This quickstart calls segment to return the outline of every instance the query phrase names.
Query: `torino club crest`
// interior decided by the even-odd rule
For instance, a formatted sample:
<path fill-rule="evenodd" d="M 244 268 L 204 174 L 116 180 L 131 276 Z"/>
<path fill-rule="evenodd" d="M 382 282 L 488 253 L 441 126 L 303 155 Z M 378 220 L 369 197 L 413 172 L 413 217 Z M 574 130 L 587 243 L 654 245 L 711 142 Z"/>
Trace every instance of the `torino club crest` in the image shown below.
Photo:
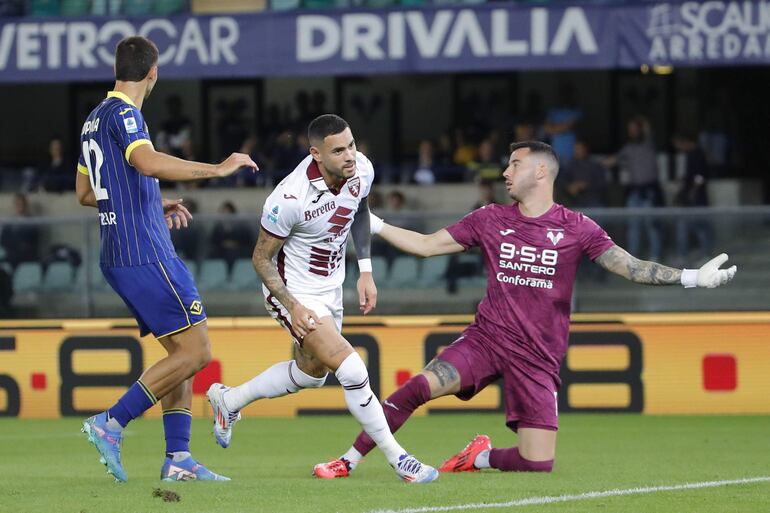
<path fill-rule="evenodd" d="M 360 192 L 360 181 L 359 177 L 355 177 L 348 181 L 348 187 L 350 192 L 354 197 L 358 197 Z"/>

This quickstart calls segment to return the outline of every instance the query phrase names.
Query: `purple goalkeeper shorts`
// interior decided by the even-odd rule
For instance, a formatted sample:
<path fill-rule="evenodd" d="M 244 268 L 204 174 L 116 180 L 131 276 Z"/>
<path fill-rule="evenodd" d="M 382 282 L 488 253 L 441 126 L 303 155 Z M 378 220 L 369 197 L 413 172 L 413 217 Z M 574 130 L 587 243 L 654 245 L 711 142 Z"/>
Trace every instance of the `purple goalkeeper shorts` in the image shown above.
<path fill-rule="evenodd" d="M 502 378 L 507 426 L 515 432 L 520 428 L 536 428 L 556 431 L 558 427 L 557 392 L 558 386 L 549 372 L 533 366 L 524 360 L 513 355 L 504 358 L 490 349 L 495 342 L 476 325 L 472 323 L 456 341 L 442 351 L 437 358 L 453 365 L 457 370 L 461 379 L 461 391 L 456 395 L 459 399 L 467 401 L 484 389 L 489 384 Z"/>

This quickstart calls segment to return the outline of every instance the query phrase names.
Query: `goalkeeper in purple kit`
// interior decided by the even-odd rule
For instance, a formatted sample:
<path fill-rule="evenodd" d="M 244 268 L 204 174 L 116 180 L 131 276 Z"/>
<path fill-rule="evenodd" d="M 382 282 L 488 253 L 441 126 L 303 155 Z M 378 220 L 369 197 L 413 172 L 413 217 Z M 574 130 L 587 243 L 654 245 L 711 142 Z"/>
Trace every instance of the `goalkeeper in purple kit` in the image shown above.
<path fill-rule="evenodd" d="M 572 292 L 579 264 L 584 255 L 609 271 L 639 284 L 715 288 L 732 280 L 737 268 L 719 269 L 729 258 L 723 253 L 697 269 L 677 269 L 636 258 L 614 243 L 604 230 L 586 216 L 553 202 L 554 181 L 558 172 L 558 160 L 551 147 L 543 142 L 512 143 L 509 164 L 503 175 L 513 205 L 488 205 L 476 210 L 448 228 L 426 235 L 392 226 L 372 215 L 372 231 L 402 251 L 422 257 L 458 253 L 477 246 L 483 253 L 488 276 L 487 292 L 478 308 L 475 320 L 460 337 L 382 403 L 391 431 L 398 430 L 421 404 L 449 394 L 467 401 L 491 383 L 502 379 L 507 426 L 518 434 L 518 446 L 494 449 L 488 436 L 479 435 L 442 465 L 441 472 L 458 472 L 492 468 L 504 471 L 550 472 L 553 468 L 558 424 L 557 397 L 560 384 L 559 369 L 567 348 Z M 337 460 L 316 465 L 313 473 L 320 478 L 346 477 L 375 445 L 363 431 L 350 449 Z"/>

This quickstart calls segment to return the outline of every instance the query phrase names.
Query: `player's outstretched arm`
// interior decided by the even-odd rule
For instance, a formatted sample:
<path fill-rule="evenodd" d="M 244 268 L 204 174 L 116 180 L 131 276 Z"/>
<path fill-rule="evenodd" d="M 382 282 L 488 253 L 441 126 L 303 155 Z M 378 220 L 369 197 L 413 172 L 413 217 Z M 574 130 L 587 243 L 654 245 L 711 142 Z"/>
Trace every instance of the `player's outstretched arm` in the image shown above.
<path fill-rule="evenodd" d="M 291 314 L 292 326 L 300 337 L 304 337 L 311 331 L 315 329 L 315 324 L 321 322 L 313 311 L 309 310 L 299 303 L 286 287 L 273 261 L 274 257 L 283 244 L 283 240 L 273 236 L 262 228 L 252 256 L 254 268 L 264 284 L 272 294 Z"/>
<path fill-rule="evenodd" d="M 371 250 L 370 213 L 368 203 L 368 197 L 362 199 L 353 220 L 351 231 L 358 261 L 360 274 L 357 284 L 357 290 L 359 298 L 359 307 L 362 313 L 366 315 L 376 308 L 377 296 L 377 289 L 372 275 Z"/>
<path fill-rule="evenodd" d="M 724 253 L 716 257 L 705 264 L 699 269 L 688 269 L 680 270 L 665 266 L 654 262 L 641 260 L 631 255 L 616 244 L 594 260 L 605 269 L 636 283 L 652 285 L 671 285 L 682 284 L 685 288 L 698 287 L 714 288 L 729 282 L 737 271 L 736 265 L 726 269 L 718 269 L 729 257 Z"/>
<path fill-rule="evenodd" d="M 371 232 L 380 236 L 393 246 L 407 253 L 417 256 L 426 257 L 463 252 L 465 248 L 454 240 L 445 228 L 431 234 L 424 234 L 390 225 L 374 214 L 370 214 Z"/>
<path fill-rule="evenodd" d="M 170 181 L 188 181 L 229 176 L 243 167 L 248 167 L 255 171 L 259 168 L 248 155 L 240 153 L 233 153 L 229 157 L 219 164 L 209 164 L 185 160 L 157 151 L 149 143 L 137 147 L 130 154 L 130 164 L 136 168 L 143 175 Z"/>

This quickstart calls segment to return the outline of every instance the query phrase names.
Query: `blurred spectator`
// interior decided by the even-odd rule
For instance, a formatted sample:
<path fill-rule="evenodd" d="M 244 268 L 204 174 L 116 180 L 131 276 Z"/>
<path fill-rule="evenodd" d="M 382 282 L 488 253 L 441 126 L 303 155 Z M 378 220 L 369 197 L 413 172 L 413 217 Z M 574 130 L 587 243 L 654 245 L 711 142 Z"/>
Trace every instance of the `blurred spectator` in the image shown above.
<path fill-rule="evenodd" d="M 370 210 L 374 211 L 377 210 L 377 211 L 381 210 L 384 206 L 383 198 L 380 192 L 375 190 L 370 193 L 368 197 L 368 203 Z"/>
<path fill-rule="evenodd" d="M 182 100 L 176 95 L 172 95 L 166 98 L 166 105 L 168 112 L 168 116 L 161 124 L 161 129 L 158 133 L 156 140 L 156 145 L 158 150 L 183 159 L 192 160 L 195 158 L 192 144 L 192 125 L 190 120 L 183 112 Z"/>
<path fill-rule="evenodd" d="M 40 229 L 37 225 L 11 223 L 3 227 L 0 236 L 0 245 L 5 251 L 5 259 L 14 270 L 21 262 L 38 262 L 40 255 Z M 14 194 L 14 220 L 24 220 L 32 217 L 26 195 L 21 194 Z"/>
<path fill-rule="evenodd" d="M 557 182 L 565 197 L 569 206 L 580 208 L 607 207 L 606 197 L 608 184 L 606 175 L 607 171 L 601 164 L 590 155 L 589 147 L 585 141 L 579 140 L 575 142 L 573 159 L 560 171 Z"/>
<path fill-rule="evenodd" d="M 495 191 L 493 182 L 485 181 L 481 181 L 478 185 L 478 190 L 479 196 L 477 201 L 471 210 L 475 210 L 484 206 L 495 203 L 498 203 L 495 198 Z"/>
<path fill-rule="evenodd" d="M 462 278 L 474 277 L 483 275 L 484 264 L 483 257 L 478 248 L 475 248 L 466 253 L 454 254 L 450 255 L 445 276 L 447 283 L 447 292 L 454 295 L 458 290 L 459 280 Z M 498 203 L 495 199 L 494 183 L 487 181 L 480 181 L 478 187 L 478 192 L 479 196 L 472 209 L 472 211 L 493 203 Z"/>
<path fill-rule="evenodd" d="M 180 230 L 175 229 L 170 232 L 172 241 L 178 256 L 183 259 L 197 261 L 200 255 L 199 246 L 199 242 L 203 239 L 202 227 L 194 220 L 189 223 L 188 227 Z M 193 216 L 198 212 L 198 204 L 194 200 L 186 199 L 183 204 Z"/>
<path fill-rule="evenodd" d="M 454 151 L 452 159 L 455 165 L 467 168 L 468 164 L 477 158 L 477 148 L 469 140 L 466 133 L 460 128 L 456 128 L 454 132 Z"/>
<path fill-rule="evenodd" d="M 684 207 L 705 207 L 709 204 L 707 191 L 708 169 L 707 160 L 703 151 L 698 145 L 694 136 L 687 134 L 678 134 L 673 138 L 674 149 L 684 157 L 684 164 L 685 172 L 678 192 L 675 199 L 676 206 Z M 676 236 L 677 254 L 683 261 L 691 250 L 690 242 L 694 235 L 699 250 L 698 257 L 707 257 L 712 254 L 713 238 L 713 230 L 707 218 L 682 216 L 677 221 Z"/>
<path fill-rule="evenodd" d="M 413 213 L 407 213 L 405 210 L 405 197 L 399 190 L 393 190 L 386 195 L 386 209 L 381 217 L 389 224 L 402 228 L 411 230 L 420 231 L 420 227 Z M 404 254 L 393 246 L 387 245 L 382 251 L 382 255 L 386 258 L 389 271 L 395 258 Z"/>
<path fill-rule="evenodd" d="M 557 155 L 562 166 L 566 165 L 572 158 L 576 139 L 575 126 L 582 116 L 582 112 L 578 108 L 576 103 L 574 86 L 568 82 L 562 82 L 559 87 L 559 96 L 558 105 L 548 111 L 544 128 L 551 141 L 551 145 Z"/>
<path fill-rule="evenodd" d="M 478 147 L 477 159 L 468 164 L 468 169 L 473 172 L 473 176 L 477 182 L 488 182 L 499 181 L 502 177 L 502 173 L 503 169 L 496 155 L 493 142 L 489 139 L 484 139 Z"/>
<path fill-rule="evenodd" d="M 219 139 L 219 145 L 220 155 L 216 157 L 217 160 L 227 158 L 231 153 L 239 151 L 249 134 L 243 114 L 246 108 L 246 102 L 244 98 L 240 98 L 230 101 L 223 99 L 217 103 L 217 107 L 219 118 L 217 124 L 217 135 Z"/>
<path fill-rule="evenodd" d="M 617 155 L 605 158 L 605 164 L 612 165 L 619 164 L 622 174 L 628 185 L 626 206 L 630 208 L 649 208 L 663 205 L 663 198 L 658 176 L 657 156 L 653 141 L 649 122 L 640 115 L 629 120 L 627 127 L 628 140 Z M 641 248 L 641 233 L 643 228 L 649 241 L 649 252 L 646 256 L 651 260 L 656 261 L 660 260 L 662 246 L 661 233 L 656 221 L 646 216 L 634 216 L 628 221 L 627 234 L 627 249 L 633 255 L 638 256 Z"/>
<path fill-rule="evenodd" d="M 268 183 L 272 183 L 271 178 L 271 166 L 268 159 L 262 150 L 259 139 L 256 134 L 253 134 L 245 140 L 243 145 L 239 151 L 249 155 L 252 159 L 261 168 L 256 173 L 248 168 L 244 168 L 237 172 L 236 177 L 236 186 L 264 186 Z"/>
<path fill-rule="evenodd" d="M 49 192 L 69 192 L 74 191 L 76 176 L 72 169 L 72 164 L 69 159 L 64 154 L 62 141 L 60 137 L 55 137 L 50 140 L 48 150 L 49 158 L 45 164 L 41 167 L 40 177 L 43 189 Z"/>
<path fill-rule="evenodd" d="M 418 157 L 417 166 L 413 176 L 414 182 L 420 185 L 432 185 L 437 181 L 433 170 L 434 166 L 433 143 L 428 140 L 424 140 L 419 143 L 418 150 Z"/>
<path fill-rule="evenodd" d="M 281 132 L 277 137 L 273 145 L 271 154 L 272 174 L 273 185 L 277 185 L 280 181 L 293 171 L 297 164 L 308 155 L 309 143 L 302 148 L 298 147 L 294 134 L 289 128 Z M 304 141 L 307 140 L 305 136 Z"/>
<path fill-rule="evenodd" d="M 254 239 L 251 231 L 245 222 L 233 219 L 228 219 L 217 222 L 212 232 L 210 239 L 210 258 L 220 258 L 225 260 L 230 271 L 235 261 L 240 258 L 250 258 L 254 243 Z M 227 216 L 234 216 L 237 212 L 235 205 L 229 201 L 225 201 L 219 208 L 218 213 Z"/>
<path fill-rule="evenodd" d="M 705 154 L 706 161 L 709 168 L 709 175 L 713 177 L 727 176 L 727 172 L 729 155 L 729 138 L 726 131 L 719 123 L 719 115 L 712 110 L 706 114 L 705 119 L 704 127 L 699 136 L 698 141 L 700 146 Z"/>

